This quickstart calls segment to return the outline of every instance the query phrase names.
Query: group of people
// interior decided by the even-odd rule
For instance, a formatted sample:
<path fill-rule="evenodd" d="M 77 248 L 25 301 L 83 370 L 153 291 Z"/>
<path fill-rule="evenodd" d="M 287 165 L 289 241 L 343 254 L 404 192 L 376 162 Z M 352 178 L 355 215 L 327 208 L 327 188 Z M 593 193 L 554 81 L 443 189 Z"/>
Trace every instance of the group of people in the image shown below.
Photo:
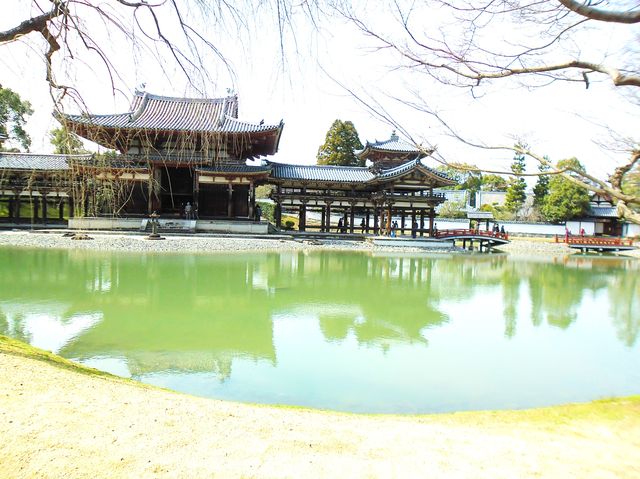
<path fill-rule="evenodd" d="M 494 223 L 492 231 L 494 232 L 492 233 L 498 233 L 505 234 L 505 230 L 504 225 L 501 226 L 497 224 L 499 223 Z"/>

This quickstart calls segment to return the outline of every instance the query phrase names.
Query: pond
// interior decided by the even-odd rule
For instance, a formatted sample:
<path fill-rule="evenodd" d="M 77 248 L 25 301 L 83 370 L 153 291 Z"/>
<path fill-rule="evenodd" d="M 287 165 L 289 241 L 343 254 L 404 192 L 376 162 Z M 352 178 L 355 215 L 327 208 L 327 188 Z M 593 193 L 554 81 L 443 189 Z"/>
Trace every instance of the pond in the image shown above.
<path fill-rule="evenodd" d="M 563 258 L 518 259 L 502 255 L 426 255 L 331 252 L 195 255 L 156 255 L 0 248 L 0 332 L 87 365 L 147 383 L 202 396 L 256 403 L 274 403 L 359 412 L 417 413 L 533 407 L 640 393 L 640 262 L 632 259 L 574 256 Z"/>

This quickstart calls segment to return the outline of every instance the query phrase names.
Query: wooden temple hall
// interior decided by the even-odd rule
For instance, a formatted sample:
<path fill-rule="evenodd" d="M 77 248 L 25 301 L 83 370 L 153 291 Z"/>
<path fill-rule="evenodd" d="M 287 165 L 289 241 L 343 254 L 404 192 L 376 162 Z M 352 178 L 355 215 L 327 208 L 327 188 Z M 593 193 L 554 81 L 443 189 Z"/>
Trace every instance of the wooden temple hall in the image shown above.
<path fill-rule="evenodd" d="M 42 223 L 62 221 L 72 218 L 144 218 L 155 211 L 164 219 L 258 223 L 255 192 L 258 185 L 273 185 L 274 223 L 281 228 L 283 215 L 297 215 L 300 230 L 332 231 L 339 217 L 342 232 L 389 232 L 393 221 L 399 221 L 399 230 L 410 229 L 417 224 L 420 232 L 432 232 L 436 207 L 446 199 L 433 189 L 455 184 L 453 180 L 425 166 L 422 159 L 427 155 L 393 134 L 389 140 L 367 144 L 358 154 L 368 167 L 310 166 L 278 163 L 265 159 L 277 152 L 284 124 L 267 125 L 262 122 L 246 122 L 238 118 L 238 97 L 234 95 L 223 98 L 205 99 L 164 97 L 136 91 L 128 112 L 104 115 L 58 115 L 58 119 L 67 129 L 112 151 L 106 154 L 86 155 L 41 155 L 26 153 L 0 153 L 0 221 Z"/>

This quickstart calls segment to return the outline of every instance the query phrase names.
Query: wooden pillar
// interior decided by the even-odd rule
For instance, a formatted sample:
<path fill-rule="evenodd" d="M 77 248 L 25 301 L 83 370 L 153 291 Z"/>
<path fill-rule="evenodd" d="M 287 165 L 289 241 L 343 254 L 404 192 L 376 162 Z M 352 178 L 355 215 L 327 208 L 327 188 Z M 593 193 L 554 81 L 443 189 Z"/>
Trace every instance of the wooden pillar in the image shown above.
<path fill-rule="evenodd" d="M 192 217 L 197 220 L 199 216 L 199 173 L 193 169 L 193 187 L 192 210 Z"/>
<path fill-rule="evenodd" d="M 412 236 L 413 238 L 414 230 L 414 224 L 416 224 L 416 211 L 414 207 L 411 212 L 411 226 Z"/>
<path fill-rule="evenodd" d="M 349 228 L 350 233 L 354 233 L 355 213 L 355 204 L 352 202 L 350 205 L 350 230 Z"/>
<path fill-rule="evenodd" d="M 253 220 L 255 216 L 255 186 L 253 181 L 250 181 L 249 187 L 248 210 L 248 215 L 249 219 Z"/>
<path fill-rule="evenodd" d="M 434 232 L 434 226 L 435 210 L 432 206 L 429 211 L 429 236 L 433 238 Z"/>
<path fill-rule="evenodd" d="M 228 218 L 232 218 L 234 214 L 233 201 L 233 186 L 231 182 L 229 182 L 228 185 L 228 197 L 227 199 L 228 203 L 227 214 Z"/>
<path fill-rule="evenodd" d="M 64 199 L 60 197 L 59 196 L 58 215 L 58 219 L 62 221 L 63 219 L 64 221 Z"/>
<path fill-rule="evenodd" d="M 365 212 L 365 233 L 367 233 L 368 235 L 370 228 L 370 211 L 368 207 Z"/>
<path fill-rule="evenodd" d="M 331 232 L 331 202 L 326 202 L 326 213 L 325 217 L 326 221 L 326 232 Z"/>
<path fill-rule="evenodd" d="M 150 214 L 154 212 L 160 213 L 161 207 L 160 194 L 162 174 L 160 169 L 153 166 L 151 166 L 149 174 L 148 191 L 148 213 Z M 86 199 L 85 200 L 85 217 L 87 214 L 87 207 L 88 207 Z"/>
<path fill-rule="evenodd" d="M 13 217 L 13 199 L 10 197 L 8 197 L 8 214 L 7 218 L 10 223 Z"/>
<path fill-rule="evenodd" d="M 421 210 L 420 213 L 420 235 L 421 237 L 424 236 L 424 223 L 425 217 L 424 210 Z"/>
<path fill-rule="evenodd" d="M 403 236 L 405 232 L 405 211 L 403 208 L 401 211 L 401 220 L 400 231 Z"/>
<path fill-rule="evenodd" d="M 43 225 L 46 225 L 47 221 L 47 199 L 45 194 L 42 194 L 41 198 L 42 210 L 42 221 Z"/>
<path fill-rule="evenodd" d="M 325 206 L 321 206 L 321 215 L 320 232 L 324 232 L 325 231 L 326 215 L 326 208 Z"/>
<path fill-rule="evenodd" d="M 36 222 L 39 218 L 39 197 L 31 196 L 30 201 L 31 201 L 32 209 L 32 222 Z"/>
<path fill-rule="evenodd" d="M 388 202 L 387 209 L 387 218 L 386 231 L 387 235 L 389 235 L 391 230 L 392 220 L 392 204 Z"/>
<path fill-rule="evenodd" d="M 75 213 L 74 205 L 74 201 L 72 196 L 69 196 L 68 199 L 69 214 L 69 218 L 73 218 Z"/>
<path fill-rule="evenodd" d="M 379 215 L 377 205 L 374 205 L 374 209 L 373 214 L 374 218 L 374 222 L 373 233 L 377 235 L 379 231 Z"/>
<path fill-rule="evenodd" d="M 16 193 L 14 201 L 14 222 L 17 223 L 20 221 L 20 213 L 21 207 L 20 194 Z"/>
<path fill-rule="evenodd" d="M 299 223 L 298 227 L 299 231 L 303 231 L 303 233 L 306 229 L 306 202 L 303 201 L 300 205 L 299 210 Z"/>

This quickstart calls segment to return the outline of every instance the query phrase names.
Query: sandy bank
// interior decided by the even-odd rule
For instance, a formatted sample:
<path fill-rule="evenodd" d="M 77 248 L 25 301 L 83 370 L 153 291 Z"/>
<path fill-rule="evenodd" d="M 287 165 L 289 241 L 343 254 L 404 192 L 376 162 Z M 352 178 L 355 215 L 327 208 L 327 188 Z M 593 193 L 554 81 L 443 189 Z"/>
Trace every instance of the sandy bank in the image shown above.
<path fill-rule="evenodd" d="M 640 476 L 640 398 L 521 412 L 471 413 L 415 417 L 354 415 L 248 405 L 204 399 L 162 390 L 111 377 L 82 374 L 47 362 L 0 352 L 0 476 L 15 478 L 143 478 L 154 477 L 187 478 L 222 477 L 269 478 L 364 477 L 495 478 L 533 477 L 556 478 L 631 478 Z"/>

